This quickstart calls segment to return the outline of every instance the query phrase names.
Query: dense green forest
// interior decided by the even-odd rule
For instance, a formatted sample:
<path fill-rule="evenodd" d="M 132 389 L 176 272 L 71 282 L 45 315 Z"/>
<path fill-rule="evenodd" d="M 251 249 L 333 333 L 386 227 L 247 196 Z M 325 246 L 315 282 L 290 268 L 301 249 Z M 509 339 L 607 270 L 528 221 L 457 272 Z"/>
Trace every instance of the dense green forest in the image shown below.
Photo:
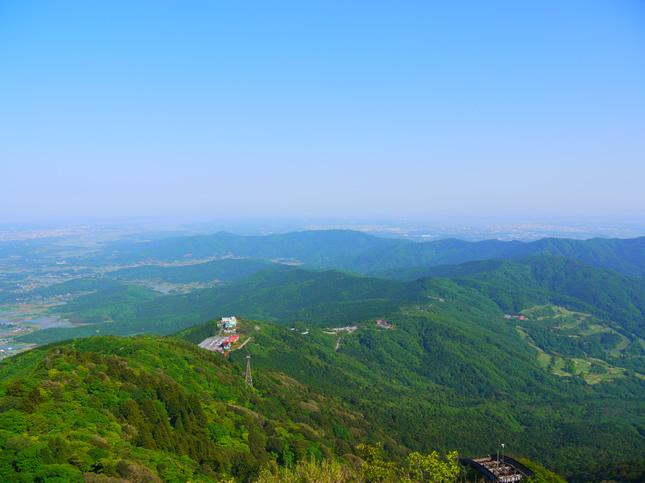
<path fill-rule="evenodd" d="M 255 371 L 253 388 L 247 388 L 238 368 L 222 357 L 178 340 L 147 337 L 124 339 L 113 337 L 95 337 L 40 347 L 0 364 L 0 446 L 0 474 L 3 481 L 81 481 L 103 481 L 98 476 L 123 478 L 132 481 L 213 481 L 230 475 L 241 481 L 256 479 L 262 467 L 273 461 L 281 465 L 344 455 L 350 462 L 360 441 L 387 441 L 393 458 L 401 458 L 404 453 L 402 447 L 367 423 L 362 415 L 279 373 Z M 308 416 L 316 413 L 316 422 Z"/>
<path fill-rule="evenodd" d="M 360 482 L 387 481 L 457 481 L 466 470 L 457 466 L 457 453 L 411 453 L 384 430 L 347 403 L 306 386 L 278 372 L 253 369 L 253 387 L 247 386 L 238 366 L 219 356 L 177 339 L 143 336 L 127 339 L 103 336 L 52 344 L 22 354 L 0 364 L 0 478 L 4 481 L 59 481 L 72 482 L 133 481 L 137 482 L 232 481 L 349 481 Z M 535 481 L 563 481 L 548 471 L 527 460 L 541 475 Z"/>
<path fill-rule="evenodd" d="M 591 312 L 603 318 L 619 330 L 624 329 L 645 339 L 645 280 L 594 267 L 568 258 L 543 255 L 507 261 L 494 260 L 469 262 L 459 265 L 449 265 L 426 268 L 416 267 L 388 271 L 383 273 L 386 278 L 396 280 L 414 280 L 425 277 L 445 277 L 465 286 L 474 287 L 499 305 L 503 310 L 515 313 L 539 303 L 549 302 Z"/>
<path fill-rule="evenodd" d="M 246 354 L 252 355 L 255 366 L 281 371 L 330 395 L 340 396 L 407 447 L 421 451 L 458 449 L 464 454 L 484 454 L 502 440 L 516 451 L 569 475 L 582 472 L 589 461 L 615 461 L 632 458 L 644 450 L 642 406 L 645 384 L 643 377 L 625 375 L 599 383 L 581 374 L 559 374 L 540 364 L 537 353 L 509 323 L 491 319 L 484 310 L 460 306 L 458 288 L 445 302 L 420 310 L 413 307 L 387 319 L 392 329 L 379 329 L 375 323 L 361 326 L 353 333 L 327 334 L 322 330 L 296 324 L 296 331 L 268 323 L 253 322 L 249 335 L 253 339 L 244 348 L 231 354 L 231 359 L 242 364 Z M 213 334 L 215 326 L 213 322 L 177 334 L 196 343 Z M 454 318 L 456 314 L 466 315 L 475 325 Z M 559 443 L 571 439 L 576 441 L 566 445 Z"/>

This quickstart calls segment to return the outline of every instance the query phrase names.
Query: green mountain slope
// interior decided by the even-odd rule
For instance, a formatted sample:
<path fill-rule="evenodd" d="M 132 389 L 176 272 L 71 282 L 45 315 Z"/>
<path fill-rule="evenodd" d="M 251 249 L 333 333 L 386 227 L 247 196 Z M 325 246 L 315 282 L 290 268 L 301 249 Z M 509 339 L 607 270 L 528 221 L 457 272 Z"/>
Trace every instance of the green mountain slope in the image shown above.
<path fill-rule="evenodd" d="M 122 320 L 136 318 L 136 308 L 140 303 L 153 300 L 159 296 L 157 293 L 144 287 L 133 285 L 115 285 L 80 297 L 56 308 L 55 311 L 67 314 L 73 321 L 90 322 L 104 319 L 111 320 Z"/>
<path fill-rule="evenodd" d="M 645 447 L 645 421 L 641 413 L 645 382 L 635 375 L 589 386 L 583 377 L 560 377 L 539 364 L 536 351 L 503 316 L 493 316 L 485 304 L 478 308 L 464 302 L 478 295 L 457 285 L 446 285 L 441 293 L 444 301 L 408 307 L 386 318 L 392 329 L 379 329 L 374 322 L 361 325 L 353 333 L 326 334 L 323 330 L 297 323 L 298 331 L 263 322 L 252 322 L 242 337 L 252 337 L 242 350 L 231 353 L 231 359 L 242 365 L 247 354 L 251 355 L 254 366 L 281 371 L 329 395 L 341 398 L 363 414 L 370 423 L 384 428 L 387 433 L 413 450 L 459 448 L 460 454 L 483 454 L 503 440 L 509 448 L 566 473 L 581 471 L 592 462 L 634 459 Z M 196 344 L 216 332 L 215 323 L 211 322 L 177 334 Z"/>
<path fill-rule="evenodd" d="M 223 316 L 232 313 L 245 317 L 279 321 L 287 325 L 302 319 L 319 326 L 352 323 L 378 316 L 396 309 L 402 303 L 417 300 L 426 300 L 425 288 L 421 284 L 394 282 L 331 271 L 321 272 L 299 269 L 277 271 L 263 270 L 242 281 L 232 285 L 200 290 L 187 294 L 161 297 L 141 287 L 126 285 L 82 296 L 66 305 L 55 308 L 54 312 L 75 321 L 94 322 L 93 324 L 67 329 L 60 328 L 43 330 L 20 337 L 20 341 L 39 344 L 76 337 L 100 334 L 129 335 L 144 333 L 168 334 L 187 327 L 207 321 L 216 316 Z"/>
<path fill-rule="evenodd" d="M 196 292 L 179 297 L 161 299 L 155 303 L 141 305 L 139 312 L 140 317 L 153 318 L 165 313 L 186 314 L 195 313 L 225 315 L 229 313 L 235 313 L 245 317 L 280 321 L 283 325 L 306 319 L 309 323 L 317 325 L 343 324 L 366 319 L 388 311 L 402 302 L 424 299 L 423 290 L 417 283 L 407 284 L 351 275 L 333 271 L 319 272 L 299 269 L 283 272 L 263 271 L 237 284 Z"/>
<path fill-rule="evenodd" d="M 404 280 L 422 277 L 444 277 L 452 279 L 465 286 L 475 287 L 498 304 L 504 311 L 517 312 L 539 304 L 550 303 L 566 306 L 570 309 L 590 312 L 602 319 L 626 335 L 632 334 L 645 339 L 645 283 L 642 279 L 604 270 L 567 258 L 543 255 L 508 261 L 475 261 L 457 265 L 392 270 L 386 273 L 389 278 Z"/>
<path fill-rule="evenodd" d="M 107 481 L 108 476 L 130 481 L 218 481 L 221 477 L 234 476 L 239 481 L 254 479 L 262 466 L 273 460 L 283 465 L 352 452 L 359 441 L 375 438 L 387 441 L 395 453 L 401 451 L 397 444 L 370 426 L 361 415 L 281 374 L 254 371 L 254 388 L 247 388 L 238 368 L 221 357 L 182 341 L 147 337 L 124 339 L 113 337 L 96 337 L 56 344 L 26 352 L 0 364 L 0 474 L 3 481 Z"/>
<path fill-rule="evenodd" d="M 148 280 L 152 279 L 166 282 L 177 283 L 211 282 L 216 281 L 231 283 L 240 281 L 257 272 L 264 269 L 272 269 L 278 271 L 292 269 L 286 265 L 258 260 L 242 259 L 223 259 L 193 265 L 170 267 L 151 265 L 121 269 L 110 273 L 110 277 L 122 280 Z"/>

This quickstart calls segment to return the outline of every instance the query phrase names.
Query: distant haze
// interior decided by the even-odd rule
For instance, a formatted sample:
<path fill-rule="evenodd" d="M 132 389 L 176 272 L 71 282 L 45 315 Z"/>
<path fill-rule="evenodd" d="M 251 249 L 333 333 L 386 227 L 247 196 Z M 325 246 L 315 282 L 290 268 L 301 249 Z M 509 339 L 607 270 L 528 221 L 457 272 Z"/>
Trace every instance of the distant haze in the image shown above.
<path fill-rule="evenodd" d="M 0 74 L 0 155 L 3 183 L 0 192 L 0 222 L 27 220 L 53 221 L 78 217 L 194 217 L 202 219 L 233 219 L 237 217 L 302 217 L 420 219 L 497 216 L 525 220 L 552 217 L 631 220 L 645 217 L 645 5 L 639 1 L 595 2 L 577 1 L 485 2 L 282 2 L 4 2 L 0 7 Z"/>

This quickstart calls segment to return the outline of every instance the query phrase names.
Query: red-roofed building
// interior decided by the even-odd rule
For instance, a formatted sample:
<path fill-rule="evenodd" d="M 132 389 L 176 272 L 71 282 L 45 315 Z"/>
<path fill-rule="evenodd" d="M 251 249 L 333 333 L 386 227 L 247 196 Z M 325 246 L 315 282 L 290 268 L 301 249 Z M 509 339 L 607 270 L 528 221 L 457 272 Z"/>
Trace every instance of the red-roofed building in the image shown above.
<path fill-rule="evenodd" d="M 239 338 L 241 336 L 237 335 L 233 335 L 230 337 L 222 343 L 222 348 L 225 350 L 230 350 L 231 348 L 231 344 L 235 343 Z"/>

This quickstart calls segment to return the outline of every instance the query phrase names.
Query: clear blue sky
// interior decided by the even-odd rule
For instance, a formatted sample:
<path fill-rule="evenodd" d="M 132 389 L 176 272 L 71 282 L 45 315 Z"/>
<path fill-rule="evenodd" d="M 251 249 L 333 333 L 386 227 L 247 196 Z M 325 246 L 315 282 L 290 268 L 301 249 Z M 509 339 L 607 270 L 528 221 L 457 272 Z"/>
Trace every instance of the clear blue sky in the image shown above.
<path fill-rule="evenodd" d="M 0 220 L 88 215 L 202 215 L 206 217 L 296 216 L 420 218 L 451 215 L 645 216 L 645 3 L 641 1 L 292 1 L 43 1 L 5 0 L 0 3 Z"/>

